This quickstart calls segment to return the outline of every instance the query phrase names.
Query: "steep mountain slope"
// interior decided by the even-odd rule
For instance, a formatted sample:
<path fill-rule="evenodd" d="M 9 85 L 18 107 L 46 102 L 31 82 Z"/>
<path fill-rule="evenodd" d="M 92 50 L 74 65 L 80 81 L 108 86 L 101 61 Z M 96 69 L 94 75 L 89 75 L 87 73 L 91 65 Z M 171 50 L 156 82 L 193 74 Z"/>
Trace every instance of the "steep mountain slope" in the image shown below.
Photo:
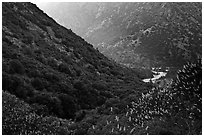
<path fill-rule="evenodd" d="M 76 112 L 82 109 L 92 109 L 105 103 L 108 98 L 121 97 L 134 91 L 141 88 L 145 89 L 144 84 L 140 79 L 137 73 L 127 68 L 123 67 L 108 59 L 83 39 L 75 34 L 71 31 L 61 26 L 37 8 L 34 4 L 28 3 L 3 3 L 2 17 L 3 21 L 2 32 L 2 59 L 3 73 L 2 71 L 3 90 L 9 91 L 11 93 L 31 104 L 38 104 L 35 108 L 41 109 L 40 105 L 45 106 L 46 114 L 55 115 L 64 118 L 70 118 L 74 119 Z"/>
<path fill-rule="evenodd" d="M 143 72 L 139 73 L 132 69 L 121 66 L 110 60 L 98 51 L 91 45 L 75 34 L 70 30 L 63 27 L 58 24 L 39 9 L 33 3 L 14 3 L 2 3 L 2 90 L 2 134 L 66 134 L 106 134 L 124 134 L 202 134 L 202 65 L 200 61 L 195 64 L 191 63 L 184 66 L 183 70 L 179 71 L 175 82 L 164 87 L 157 87 L 151 84 L 142 83 Z"/>
<path fill-rule="evenodd" d="M 138 3 L 66 3 L 59 3 L 55 5 L 49 2 L 46 6 L 42 8 L 61 23 L 68 27 L 72 28 L 77 33 L 90 42 L 101 52 L 108 57 L 128 66 L 134 67 L 141 66 L 148 68 L 153 66 L 180 67 L 187 61 L 194 62 L 199 58 L 201 58 L 201 52 L 202 16 L 201 12 L 202 8 L 201 3 L 195 3 L 191 2 L 183 3 L 153 3 L 142 2 Z M 63 16 L 59 16 L 59 13 L 68 13 Z M 68 7 L 72 7 L 71 12 Z"/>

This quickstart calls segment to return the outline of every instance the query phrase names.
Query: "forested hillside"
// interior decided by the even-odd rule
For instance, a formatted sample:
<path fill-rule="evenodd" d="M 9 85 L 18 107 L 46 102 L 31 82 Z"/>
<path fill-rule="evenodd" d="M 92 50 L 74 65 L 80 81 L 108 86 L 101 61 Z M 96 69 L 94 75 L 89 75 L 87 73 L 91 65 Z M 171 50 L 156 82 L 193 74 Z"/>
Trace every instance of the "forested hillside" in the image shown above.
<path fill-rule="evenodd" d="M 55 134 L 59 135 L 64 134 L 97 134 L 181 134 L 202 134 L 202 70 L 201 60 L 186 64 L 178 73 L 177 78 L 170 85 L 160 88 L 151 83 L 144 83 L 142 79 L 150 75 L 143 71 L 125 67 L 106 57 L 82 38 L 74 33 L 71 29 L 67 29 L 48 16 L 34 4 L 23 2 L 3 2 L 2 5 L 2 133 L 6 135 L 28 135 L 33 134 L 48 135 Z"/>

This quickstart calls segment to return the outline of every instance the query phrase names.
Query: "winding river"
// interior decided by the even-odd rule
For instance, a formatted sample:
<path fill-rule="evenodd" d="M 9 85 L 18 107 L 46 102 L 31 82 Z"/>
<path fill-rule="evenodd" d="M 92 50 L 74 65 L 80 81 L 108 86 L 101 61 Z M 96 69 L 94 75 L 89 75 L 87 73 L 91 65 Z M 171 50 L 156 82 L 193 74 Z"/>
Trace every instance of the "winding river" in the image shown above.
<path fill-rule="evenodd" d="M 153 75 L 154 73 L 153 78 L 151 78 L 143 79 L 144 82 L 148 82 L 152 81 L 152 83 L 153 83 L 157 82 L 155 81 L 161 78 L 162 77 L 166 76 L 167 72 L 161 72 L 153 71 L 152 69 Z"/>

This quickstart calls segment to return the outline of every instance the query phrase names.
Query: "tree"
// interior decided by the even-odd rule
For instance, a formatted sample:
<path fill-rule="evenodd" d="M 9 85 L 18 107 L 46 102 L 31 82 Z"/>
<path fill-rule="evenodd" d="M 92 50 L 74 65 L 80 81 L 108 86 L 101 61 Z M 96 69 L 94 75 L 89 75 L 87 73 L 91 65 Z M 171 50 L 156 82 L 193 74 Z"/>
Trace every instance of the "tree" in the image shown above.
<path fill-rule="evenodd" d="M 24 85 L 24 80 L 22 79 L 23 78 L 15 75 L 10 75 L 3 72 L 2 77 L 2 88 L 3 90 L 7 90 L 12 93 L 16 93 L 15 92 L 17 89 L 19 87 L 23 85 Z"/>
<path fill-rule="evenodd" d="M 73 76 L 73 74 L 71 73 L 73 73 L 69 67 L 66 63 L 61 63 L 58 68 L 60 72 L 61 71 L 62 72 L 70 75 Z"/>
<path fill-rule="evenodd" d="M 24 99 L 28 97 L 32 97 L 34 94 L 33 88 L 29 85 L 27 84 L 22 85 L 18 86 L 18 87 L 15 92 L 15 95 L 20 98 L 23 98 Z"/>
<path fill-rule="evenodd" d="M 61 101 L 62 108 L 64 113 L 64 117 L 67 118 L 73 118 L 75 117 L 76 107 L 76 103 L 73 97 L 69 95 L 65 94 L 61 94 L 58 96 Z"/>
<path fill-rule="evenodd" d="M 15 59 L 11 61 L 10 60 L 9 67 L 9 72 L 13 74 L 16 73 L 20 74 L 24 74 L 25 70 L 24 66 L 22 64 L 19 60 Z"/>
<path fill-rule="evenodd" d="M 38 78 L 34 78 L 36 79 L 32 80 L 32 82 L 31 82 L 33 87 L 38 90 L 43 90 L 44 89 L 46 85 L 44 81 L 40 78 L 36 77 Z"/>

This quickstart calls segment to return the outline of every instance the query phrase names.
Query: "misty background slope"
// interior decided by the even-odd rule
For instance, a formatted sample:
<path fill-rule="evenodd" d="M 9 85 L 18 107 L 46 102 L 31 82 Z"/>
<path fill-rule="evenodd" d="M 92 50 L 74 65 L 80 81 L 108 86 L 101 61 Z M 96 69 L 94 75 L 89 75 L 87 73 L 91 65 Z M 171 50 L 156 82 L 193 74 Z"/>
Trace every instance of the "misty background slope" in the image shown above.
<path fill-rule="evenodd" d="M 201 58 L 201 46 L 202 42 L 201 38 L 202 30 L 202 4 L 200 3 L 189 2 L 177 3 L 170 3 L 166 2 L 160 3 L 137 2 L 133 3 L 110 3 L 101 2 L 97 3 L 47 3 L 43 5 L 37 5 L 60 23 L 69 28 L 85 39 L 101 52 L 108 57 L 113 59 L 120 63 L 124 64 L 131 67 L 136 67 L 141 66 L 145 68 L 156 66 L 180 67 L 188 61 L 193 62 L 200 58 Z"/>

